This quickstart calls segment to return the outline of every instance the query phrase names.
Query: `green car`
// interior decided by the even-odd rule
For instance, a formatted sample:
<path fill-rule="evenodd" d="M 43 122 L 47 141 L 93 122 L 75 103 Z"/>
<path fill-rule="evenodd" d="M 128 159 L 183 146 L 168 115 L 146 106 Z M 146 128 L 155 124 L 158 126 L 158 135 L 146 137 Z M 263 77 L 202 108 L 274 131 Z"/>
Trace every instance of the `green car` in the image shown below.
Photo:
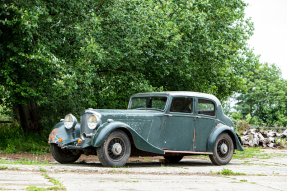
<path fill-rule="evenodd" d="M 236 148 L 239 151 L 244 151 L 240 143 L 240 137 L 235 133 L 233 123 L 223 112 L 222 106 L 220 102 L 215 96 L 208 94 L 193 92 L 157 92 L 155 93 L 141 93 L 133 95 L 130 99 L 127 110 L 93 109 L 88 109 L 83 112 L 81 118 L 81 122 L 77 124 L 77 119 L 71 114 L 66 115 L 53 129 L 49 136 L 49 143 L 53 157 L 60 163 L 69 163 L 77 160 L 81 154 L 90 155 L 97 155 L 103 166 L 112 167 L 119 167 L 124 166 L 130 156 L 163 156 L 168 162 L 179 162 L 184 156 L 191 155 L 209 155 L 213 164 L 220 165 L 224 165 L 229 163 Z"/>

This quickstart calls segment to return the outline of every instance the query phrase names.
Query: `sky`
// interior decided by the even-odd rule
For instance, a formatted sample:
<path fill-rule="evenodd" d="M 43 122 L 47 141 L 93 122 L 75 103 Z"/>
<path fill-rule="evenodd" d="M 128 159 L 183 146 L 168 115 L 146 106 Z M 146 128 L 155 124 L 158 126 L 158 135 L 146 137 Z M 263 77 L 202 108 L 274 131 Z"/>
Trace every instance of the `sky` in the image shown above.
<path fill-rule="evenodd" d="M 250 5 L 246 8 L 245 13 L 247 18 L 251 17 L 251 20 L 254 24 L 255 29 L 254 34 L 249 41 L 250 48 L 254 48 L 254 53 L 257 55 L 261 54 L 260 61 L 262 63 L 267 62 L 271 64 L 274 63 L 281 69 L 283 78 L 287 80 L 287 9 L 287 0 L 246 0 L 244 1 Z"/>

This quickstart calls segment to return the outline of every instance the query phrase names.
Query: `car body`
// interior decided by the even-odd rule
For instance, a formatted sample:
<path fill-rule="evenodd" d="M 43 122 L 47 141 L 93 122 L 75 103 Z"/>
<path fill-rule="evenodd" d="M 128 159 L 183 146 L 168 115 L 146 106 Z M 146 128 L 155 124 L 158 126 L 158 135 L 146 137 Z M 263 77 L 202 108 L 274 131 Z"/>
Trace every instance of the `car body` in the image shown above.
<path fill-rule="evenodd" d="M 155 92 L 153 93 L 140 93 L 133 95 L 130 99 L 127 110 L 93 109 L 88 109 L 83 112 L 81 116 L 81 123 L 77 123 L 76 118 L 71 114 L 66 115 L 65 119 L 56 125 L 50 134 L 49 139 L 52 154 L 57 161 L 61 163 L 75 162 L 81 154 L 90 155 L 97 155 L 100 161 L 104 166 L 115 167 L 124 166 L 130 156 L 163 156 L 168 162 L 177 162 L 181 160 L 183 156 L 190 155 L 209 155 L 212 162 L 217 165 L 223 165 L 229 163 L 236 148 L 239 151 L 243 151 L 238 134 L 235 133 L 233 123 L 223 112 L 222 106 L 219 100 L 214 96 L 209 94 L 194 92 Z"/>

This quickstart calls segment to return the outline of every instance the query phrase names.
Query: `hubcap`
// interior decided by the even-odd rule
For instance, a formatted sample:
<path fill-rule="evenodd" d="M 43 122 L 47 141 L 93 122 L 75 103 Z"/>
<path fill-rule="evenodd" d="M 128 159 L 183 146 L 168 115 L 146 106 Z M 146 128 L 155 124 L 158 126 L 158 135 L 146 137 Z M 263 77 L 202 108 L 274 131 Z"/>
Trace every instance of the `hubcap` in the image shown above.
<path fill-rule="evenodd" d="M 221 146 L 220 150 L 222 154 L 226 154 L 228 151 L 228 147 L 224 142 Z"/>
<path fill-rule="evenodd" d="M 222 139 L 218 142 L 217 149 L 218 156 L 222 159 L 224 159 L 229 156 L 230 150 L 230 144 L 228 140 L 224 138 Z"/>
<path fill-rule="evenodd" d="M 112 151 L 114 155 L 120 155 L 121 151 L 122 153 L 122 148 L 121 144 L 117 143 L 115 143 L 112 148 Z"/>
<path fill-rule="evenodd" d="M 107 152 L 109 158 L 113 161 L 120 161 L 124 156 L 126 151 L 125 148 L 125 142 L 119 137 L 115 137 L 117 138 L 114 138 L 108 143 Z"/>

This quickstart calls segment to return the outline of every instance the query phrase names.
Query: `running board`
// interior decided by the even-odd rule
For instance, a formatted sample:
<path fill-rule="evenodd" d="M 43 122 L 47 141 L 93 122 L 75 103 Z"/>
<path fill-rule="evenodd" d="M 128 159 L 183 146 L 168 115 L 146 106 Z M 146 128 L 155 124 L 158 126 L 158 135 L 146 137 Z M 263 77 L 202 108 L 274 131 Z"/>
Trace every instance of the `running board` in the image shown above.
<path fill-rule="evenodd" d="M 174 153 L 175 154 L 184 154 L 199 155 L 213 155 L 213 153 L 211 152 L 200 152 L 186 151 L 178 151 L 168 150 L 164 150 L 164 154 Z"/>

